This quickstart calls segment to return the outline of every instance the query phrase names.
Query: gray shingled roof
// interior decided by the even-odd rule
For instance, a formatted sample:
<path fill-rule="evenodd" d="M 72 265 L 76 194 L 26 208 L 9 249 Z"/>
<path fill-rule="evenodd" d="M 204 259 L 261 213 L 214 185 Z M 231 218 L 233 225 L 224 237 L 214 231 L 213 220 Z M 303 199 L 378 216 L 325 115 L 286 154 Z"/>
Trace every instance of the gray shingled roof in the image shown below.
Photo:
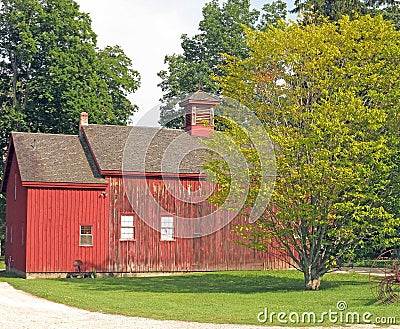
<path fill-rule="evenodd" d="M 181 101 L 182 103 L 186 101 L 196 101 L 215 102 L 220 102 L 220 99 L 209 94 L 201 90 L 199 90 L 195 92 L 191 94 L 190 94 L 185 98 Z"/>
<path fill-rule="evenodd" d="M 193 137 L 182 130 L 169 129 L 152 127 L 124 126 L 100 125 L 89 125 L 83 127 L 89 145 L 96 159 L 101 171 L 118 171 L 122 170 L 128 172 L 169 173 L 200 173 L 203 160 L 208 154 L 205 149 L 205 147 L 197 137 Z"/>
<path fill-rule="evenodd" d="M 21 176 L 22 182 L 40 182 L 63 183 L 106 184 L 106 180 L 102 178 L 97 169 L 86 146 L 81 144 L 79 137 L 75 135 L 48 134 L 30 133 L 21 133 L 13 132 L 12 138 Z"/>
<path fill-rule="evenodd" d="M 88 143 L 76 135 L 47 134 L 37 133 L 12 133 L 13 144 L 23 182 L 73 183 L 92 184 L 108 184 L 99 171 L 116 171 L 179 174 L 196 174 L 202 171 L 203 159 L 209 155 L 199 138 L 191 136 L 182 130 L 178 130 L 150 127 L 98 125 L 90 125 L 82 127 Z M 3 190 L 6 183 L 8 177 L 4 177 Z M 92 152 L 99 167 L 99 169 L 92 157 Z"/>

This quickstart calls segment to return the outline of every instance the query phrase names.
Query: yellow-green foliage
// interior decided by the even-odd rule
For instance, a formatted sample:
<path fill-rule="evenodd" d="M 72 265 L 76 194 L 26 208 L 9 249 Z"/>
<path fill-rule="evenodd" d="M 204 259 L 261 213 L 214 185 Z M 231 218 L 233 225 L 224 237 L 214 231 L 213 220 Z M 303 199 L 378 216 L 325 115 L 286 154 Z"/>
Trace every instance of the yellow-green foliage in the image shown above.
<path fill-rule="evenodd" d="M 398 242 L 398 210 L 393 204 L 393 191 L 398 190 L 397 168 L 400 85 L 400 33 L 381 17 L 362 16 L 353 20 L 346 16 L 337 22 L 324 22 L 305 26 L 293 22 L 276 27 L 271 26 L 267 32 L 246 30 L 250 57 L 243 59 L 226 56 L 228 63 L 224 68 L 228 76 L 222 78 L 216 77 L 225 95 L 239 100 L 258 115 L 275 146 L 276 163 L 278 176 L 270 204 L 264 217 L 253 225 L 238 228 L 238 234 L 250 246 L 262 249 L 270 239 L 277 239 L 279 247 L 288 253 L 293 264 L 302 270 L 307 278 L 319 278 L 340 260 L 349 256 L 358 245 L 387 246 Z M 255 199 L 249 198 L 248 206 Z"/>

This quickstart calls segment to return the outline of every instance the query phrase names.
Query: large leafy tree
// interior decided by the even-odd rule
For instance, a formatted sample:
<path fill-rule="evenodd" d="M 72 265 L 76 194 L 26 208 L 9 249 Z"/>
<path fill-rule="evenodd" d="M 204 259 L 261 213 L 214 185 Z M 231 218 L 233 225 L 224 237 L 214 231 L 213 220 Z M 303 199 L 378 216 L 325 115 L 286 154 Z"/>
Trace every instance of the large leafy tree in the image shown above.
<path fill-rule="evenodd" d="M 393 21 L 398 30 L 400 27 L 400 15 L 399 0 L 295 0 L 294 2 L 295 8 L 291 11 L 294 13 L 301 13 L 303 16 L 303 22 L 316 22 L 321 15 L 333 21 L 340 19 L 344 15 L 348 15 L 352 17 L 357 14 L 363 14 L 361 15 L 369 14 L 372 16 L 381 15 L 386 19 Z"/>
<path fill-rule="evenodd" d="M 295 7 L 292 12 L 299 13 L 302 15 L 301 22 L 304 24 L 317 23 L 326 19 L 330 21 L 336 21 L 344 15 L 348 15 L 352 18 L 367 14 L 373 16 L 381 15 L 384 19 L 392 22 L 398 31 L 400 28 L 400 1 L 396 0 L 307 0 L 294 0 Z M 400 217 L 400 207 L 397 198 L 399 187 L 397 184 L 398 180 L 392 180 L 392 185 L 387 187 L 387 191 L 393 191 L 385 199 L 386 205 L 394 213 Z M 372 257 L 381 251 L 381 248 L 376 249 L 376 246 L 369 245 L 363 248 L 358 249 L 356 257 Z M 400 170 L 400 154 L 391 154 L 396 167 Z"/>
<path fill-rule="evenodd" d="M 161 118 L 160 123 L 169 127 L 180 128 L 183 122 L 181 118 L 172 119 L 177 116 L 174 106 L 182 96 L 201 88 L 205 91 L 212 93 L 219 93 L 219 87 L 211 78 L 211 74 L 220 76 L 224 74 L 220 67 L 226 61 L 221 53 L 225 53 L 243 58 L 247 57 L 247 47 L 243 27 L 258 28 L 264 28 L 267 23 L 273 23 L 280 19 L 284 19 L 286 15 L 286 4 L 280 0 L 264 5 L 262 13 L 251 8 L 249 0 L 229 0 L 220 5 L 218 0 L 212 0 L 203 7 L 203 18 L 199 25 L 199 33 L 192 37 L 183 33 L 181 45 L 184 54 L 167 55 L 164 61 L 168 68 L 158 73 L 162 81 L 159 85 L 164 93 L 162 100 Z"/>
<path fill-rule="evenodd" d="M 250 56 L 244 59 L 227 56 L 228 62 L 224 68 L 227 74 L 224 78 L 216 77 L 224 94 L 239 100 L 257 114 L 274 145 L 276 158 L 277 176 L 274 191 L 263 190 L 260 178 L 263 173 L 260 168 L 260 161 L 246 133 L 234 133 L 231 138 L 249 162 L 250 184 L 244 208 L 244 216 L 255 202 L 257 195 L 271 192 L 272 196 L 264 214 L 255 223 L 237 227 L 237 233 L 243 243 L 253 248 L 264 250 L 267 244 L 285 251 L 290 263 L 304 273 L 306 289 L 318 289 L 323 275 L 337 266 L 338 262 L 352 254 L 355 249 L 366 244 L 383 247 L 398 244 L 400 223 L 393 206 L 398 200 L 398 187 L 398 167 L 395 160 L 398 155 L 399 126 L 400 70 L 398 64 L 400 57 L 400 33 L 380 16 L 373 18 L 367 16 L 351 19 L 345 16 L 336 23 L 326 21 L 318 24 L 292 24 L 278 28 L 270 27 L 267 32 L 246 31 Z M 221 203 L 231 189 L 241 189 L 243 185 L 233 185 L 225 163 L 213 158 L 207 166 L 214 172 L 221 189 L 214 197 L 214 202 Z"/>
<path fill-rule="evenodd" d="M 79 11 L 79 5 L 74 0 L 2 0 L 0 10 L 0 151 L 1 156 L 0 175 L 3 171 L 3 164 L 10 131 L 14 130 L 38 132 L 69 133 L 76 133 L 79 113 L 83 111 L 88 112 L 92 122 L 101 123 L 125 124 L 137 108 L 126 97 L 139 87 L 139 74 L 131 66 L 131 61 L 118 46 L 108 47 L 101 49 L 96 48 L 96 34 L 92 31 L 90 16 Z"/>
<path fill-rule="evenodd" d="M 129 116 L 133 114 L 135 107 L 125 97 L 139 87 L 139 74 L 131 68 L 131 62 L 119 47 L 108 47 L 102 50 L 96 48 L 96 35 L 92 30 L 89 15 L 80 12 L 77 3 L 72 0 L 26 0 L 4 0 L 1 8 L 0 23 L 1 83 L 0 95 L 3 109 L 7 108 L 9 112 L 15 111 L 23 120 L 27 129 L 34 131 L 75 132 L 78 113 L 84 110 L 88 112 L 93 122 L 126 123 Z"/>

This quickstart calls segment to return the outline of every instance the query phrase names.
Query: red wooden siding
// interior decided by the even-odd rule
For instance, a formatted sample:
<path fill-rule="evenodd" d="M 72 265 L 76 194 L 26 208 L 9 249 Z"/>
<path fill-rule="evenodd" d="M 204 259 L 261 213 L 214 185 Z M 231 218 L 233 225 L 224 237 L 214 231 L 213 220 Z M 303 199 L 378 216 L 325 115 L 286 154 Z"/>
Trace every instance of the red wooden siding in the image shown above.
<path fill-rule="evenodd" d="M 15 153 L 9 152 L 12 157 L 6 193 L 6 227 L 5 260 L 7 265 L 10 256 L 12 258 L 11 267 L 21 272 L 25 272 L 26 266 L 26 244 L 27 240 L 26 235 L 26 226 L 27 215 L 26 211 L 27 189 L 22 186 L 20 173 L 18 167 Z"/>
<path fill-rule="evenodd" d="M 6 243 L 7 257 L 11 256 L 13 260 L 12 267 L 20 271 L 28 273 L 56 273 L 74 271 L 73 260 L 82 259 L 85 271 L 112 272 L 187 271 L 254 269 L 268 269 L 287 268 L 286 264 L 275 256 L 272 249 L 268 252 L 255 251 L 233 242 L 236 237 L 231 231 L 240 218 L 235 219 L 227 225 L 208 235 L 195 238 L 183 238 L 177 237 L 172 241 L 162 241 L 160 232 L 150 226 L 159 228 L 161 216 L 168 215 L 195 218 L 214 212 L 213 206 L 206 201 L 192 204 L 188 195 L 189 185 L 192 195 L 202 183 L 204 193 L 212 187 L 209 183 L 190 178 L 131 177 L 124 180 L 120 177 L 108 177 L 108 186 L 104 189 L 48 187 L 22 187 L 15 159 L 13 159 L 10 173 L 16 172 L 17 200 L 14 202 L 14 178 L 10 178 L 7 187 L 7 222 L 8 238 Z M 135 218 L 135 240 L 120 241 L 120 214 L 133 214 Z M 92 225 L 93 246 L 79 246 L 80 225 Z M 175 221 L 175 232 L 193 234 L 200 231 L 188 220 L 183 226 Z M 220 212 L 213 215 L 213 221 L 220 222 L 229 214 L 225 212 Z M 149 201 L 154 198 L 162 208 L 157 208 Z M 12 227 L 13 243 L 9 242 Z M 127 196 L 129 195 L 134 208 Z M 188 200 L 182 201 L 185 196 Z"/>
<path fill-rule="evenodd" d="M 176 199 L 172 194 L 181 197 L 188 193 L 188 186 L 191 185 L 191 191 L 195 191 L 200 183 L 196 180 L 188 178 L 175 179 L 171 178 L 157 178 L 131 177 L 124 180 L 120 177 L 109 177 L 110 197 L 110 238 L 109 242 L 110 250 L 110 271 L 115 272 L 177 271 L 227 270 L 242 269 L 284 268 L 288 266 L 282 261 L 277 259 L 273 252 L 261 252 L 252 250 L 244 246 L 233 243 L 234 235 L 231 231 L 237 219 L 214 233 L 196 238 L 177 238 L 173 241 L 160 241 L 160 232 L 147 225 L 149 223 L 154 227 L 158 227 L 162 215 L 171 214 L 184 217 L 198 217 L 213 211 L 213 207 L 207 201 L 197 204 L 193 204 Z M 135 219 L 135 241 L 119 241 L 120 214 L 131 213 L 136 210 Z M 194 227 L 190 227 L 190 221 L 185 221 L 189 223 L 181 229 L 186 230 L 190 233 L 196 232 Z M 213 217 L 215 221 L 221 221 L 228 213 L 219 213 Z M 154 197 L 162 207 L 160 209 L 154 206 L 150 200 Z M 206 190 L 208 183 L 203 182 Z M 144 214 L 145 218 L 140 218 L 140 214 Z M 180 228 L 175 225 L 175 231 Z M 129 201 L 126 195 L 131 196 Z M 133 203 L 134 209 L 132 207 L 130 201 Z M 169 194 L 168 190 L 174 192 Z"/>
<path fill-rule="evenodd" d="M 107 271 L 108 257 L 108 247 L 107 243 L 108 237 L 108 200 L 101 195 L 102 190 L 54 188 L 29 188 L 27 208 L 28 215 L 27 234 L 27 272 L 60 272 L 75 271 L 72 261 L 79 259 L 83 261 L 83 270 Z M 80 232 L 80 225 L 92 225 L 93 246 L 79 246 Z"/>

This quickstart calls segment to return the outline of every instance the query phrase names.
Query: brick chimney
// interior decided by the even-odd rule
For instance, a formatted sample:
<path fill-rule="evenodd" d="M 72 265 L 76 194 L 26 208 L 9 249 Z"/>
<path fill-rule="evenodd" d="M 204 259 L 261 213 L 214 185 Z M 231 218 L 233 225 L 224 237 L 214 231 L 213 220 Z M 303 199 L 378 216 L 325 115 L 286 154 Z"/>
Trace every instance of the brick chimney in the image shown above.
<path fill-rule="evenodd" d="M 199 90 L 186 97 L 183 101 L 178 104 L 184 108 L 184 114 L 185 130 L 189 132 L 193 136 L 210 137 L 214 128 L 214 106 L 219 105 L 220 103 L 219 99 L 211 95 L 200 90 Z"/>
<path fill-rule="evenodd" d="M 81 131 L 83 125 L 84 126 L 88 126 L 88 113 L 84 112 L 82 112 L 80 113 L 79 126 L 79 131 Z"/>

